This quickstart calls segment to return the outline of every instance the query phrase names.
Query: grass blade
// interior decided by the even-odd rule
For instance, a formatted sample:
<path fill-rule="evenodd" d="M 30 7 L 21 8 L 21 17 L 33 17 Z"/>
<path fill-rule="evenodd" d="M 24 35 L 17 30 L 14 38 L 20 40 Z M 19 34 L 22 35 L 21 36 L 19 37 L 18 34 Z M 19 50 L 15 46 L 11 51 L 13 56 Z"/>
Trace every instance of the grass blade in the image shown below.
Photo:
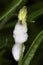
<path fill-rule="evenodd" d="M 43 39 L 43 31 L 41 31 L 37 36 L 30 47 L 25 56 L 23 60 L 23 65 L 29 65 L 31 61 L 34 56 L 36 51 L 39 46 L 39 45 Z"/>

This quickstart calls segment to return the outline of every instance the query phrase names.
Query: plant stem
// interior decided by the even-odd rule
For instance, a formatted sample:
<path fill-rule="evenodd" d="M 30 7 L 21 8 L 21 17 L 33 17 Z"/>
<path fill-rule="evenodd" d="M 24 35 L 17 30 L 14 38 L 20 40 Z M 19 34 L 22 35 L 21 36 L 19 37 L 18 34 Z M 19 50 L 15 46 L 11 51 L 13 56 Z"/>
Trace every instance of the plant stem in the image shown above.
<path fill-rule="evenodd" d="M 23 53 L 23 45 L 21 43 L 20 55 L 20 56 L 19 60 L 18 65 L 22 65 L 22 61 Z"/>

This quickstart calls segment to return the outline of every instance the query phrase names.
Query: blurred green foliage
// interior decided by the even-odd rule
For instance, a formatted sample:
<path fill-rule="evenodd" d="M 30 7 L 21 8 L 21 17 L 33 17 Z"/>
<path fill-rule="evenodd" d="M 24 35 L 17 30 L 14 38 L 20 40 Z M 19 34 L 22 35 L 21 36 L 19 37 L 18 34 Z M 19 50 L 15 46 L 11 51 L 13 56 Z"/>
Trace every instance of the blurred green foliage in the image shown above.
<path fill-rule="evenodd" d="M 22 6 L 23 8 L 24 5 L 27 6 L 27 18 L 28 32 L 29 37 L 28 38 L 27 42 L 25 44 L 26 48 L 24 54 L 22 63 L 24 63 L 21 65 L 30 65 L 28 64 L 33 65 L 43 65 L 43 32 L 40 31 L 43 31 L 43 0 L 0 0 L 0 65 L 4 65 L 2 64 L 7 65 L 13 65 L 13 64 L 17 65 L 19 63 L 17 62 L 13 59 L 12 53 L 11 50 L 12 52 L 12 47 L 15 42 L 14 43 L 13 34 L 13 30 L 17 21 L 18 21 L 18 17 L 17 19 L 18 15 L 18 13 Z M 37 48 L 36 49 L 34 48 L 35 44 Z M 32 52 L 33 50 L 33 53 L 31 53 Z M 30 57 L 29 55 L 30 54 Z M 33 54 L 33 57 L 32 55 Z"/>

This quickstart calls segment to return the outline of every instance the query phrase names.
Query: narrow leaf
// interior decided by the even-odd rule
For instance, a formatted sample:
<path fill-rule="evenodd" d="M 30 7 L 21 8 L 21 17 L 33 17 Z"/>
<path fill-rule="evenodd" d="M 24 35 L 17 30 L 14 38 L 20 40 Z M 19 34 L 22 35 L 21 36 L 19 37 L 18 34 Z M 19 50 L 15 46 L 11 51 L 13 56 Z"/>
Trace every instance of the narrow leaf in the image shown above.
<path fill-rule="evenodd" d="M 25 56 L 23 60 L 23 65 L 29 65 L 31 61 L 34 56 L 36 51 L 40 44 L 43 39 L 43 31 L 41 31 L 37 36 L 30 47 Z"/>
<path fill-rule="evenodd" d="M 12 4 L 15 4 L 9 8 L 8 11 L 5 12 L 1 18 L 0 16 L 0 20 L 1 20 L 11 13 L 22 1 L 23 0 L 16 0 L 15 3 L 13 2 Z"/>

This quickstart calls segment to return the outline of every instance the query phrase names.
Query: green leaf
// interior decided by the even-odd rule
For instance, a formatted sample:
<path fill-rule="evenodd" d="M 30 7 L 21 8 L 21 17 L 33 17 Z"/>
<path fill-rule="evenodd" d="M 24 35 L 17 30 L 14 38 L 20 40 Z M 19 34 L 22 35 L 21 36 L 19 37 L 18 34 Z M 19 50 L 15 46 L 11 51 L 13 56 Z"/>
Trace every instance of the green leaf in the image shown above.
<path fill-rule="evenodd" d="M 10 6 L 10 8 L 8 8 L 8 10 L 4 13 L 2 17 L 0 15 L 0 20 L 1 20 L 7 16 L 12 12 L 13 12 L 16 7 L 23 1 L 21 0 L 15 0 L 17 1 L 14 0 Z"/>
<path fill-rule="evenodd" d="M 35 22 L 34 19 L 35 19 L 39 16 L 43 14 L 43 8 L 41 9 L 40 9 L 32 13 L 28 16 L 28 19 L 29 21 L 34 23 Z"/>
<path fill-rule="evenodd" d="M 38 48 L 40 44 L 43 39 L 43 31 L 41 31 L 36 37 L 31 45 L 29 49 L 24 57 L 22 64 L 23 65 L 29 65 L 31 61 L 34 56 L 36 51 Z"/>
<path fill-rule="evenodd" d="M 15 21 L 9 20 L 8 22 L 8 18 L 5 18 L 0 24 L 0 31 L 2 29 L 11 28 L 9 27 L 14 27 L 14 26 L 17 21 L 16 19 Z M 10 17 L 10 19 L 11 19 L 11 18 Z"/>
<path fill-rule="evenodd" d="M 29 12 L 28 10 L 27 22 L 28 21 L 32 23 L 35 23 L 35 19 L 39 16 L 43 14 L 43 2 L 40 2 L 36 3 L 29 7 L 28 8 Z"/>

